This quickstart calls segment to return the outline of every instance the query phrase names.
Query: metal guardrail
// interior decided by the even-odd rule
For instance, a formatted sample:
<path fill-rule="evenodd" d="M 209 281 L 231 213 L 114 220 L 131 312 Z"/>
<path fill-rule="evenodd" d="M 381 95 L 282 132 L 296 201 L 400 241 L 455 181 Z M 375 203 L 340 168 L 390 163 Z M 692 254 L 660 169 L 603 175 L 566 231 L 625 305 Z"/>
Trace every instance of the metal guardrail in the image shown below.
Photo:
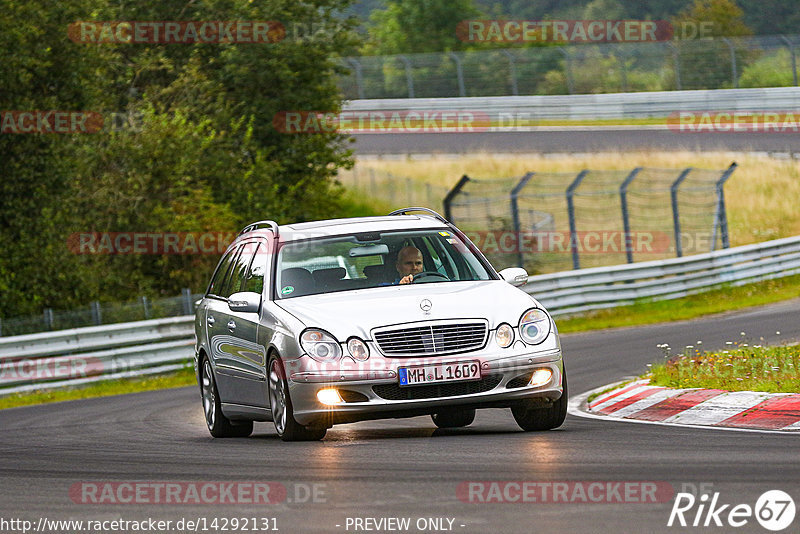
<path fill-rule="evenodd" d="M 800 109 L 800 87 L 779 87 L 774 88 L 704 90 L 548 96 L 528 96 L 392 99 L 355 100 L 345 103 L 343 110 L 347 112 L 459 111 L 484 113 L 491 119 L 493 131 L 526 125 L 535 127 L 535 121 L 559 119 L 574 120 L 666 117 L 677 112 L 731 111 L 748 112 L 785 112 Z"/>
<path fill-rule="evenodd" d="M 184 368 L 192 358 L 194 341 L 193 315 L 75 329 L 0 338 L 0 393 L 9 394 L 38 389 L 48 389 L 83 384 L 95 381 L 162 373 Z"/>
<path fill-rule="evenodd" d="M 187 367 L 193 355 L 194 334 L 192 316 L 126 323 L 0 338 L 0 395 L 84 384 L 92 381 L 161 373 Z M 523 289 L 538 298 L 554 316 L 627 304 L 644 297 L 663 299 L 676 298 L 724 283 L 739 284 L 800 273 L 800 236 L 687 257 L 602 268 L 596 268 L 530 277 Z"/>
<path fill-rule="evenodd" d="M 530 277 L 523 290 L 536 297 L 554 316 L 632 304 L 636 299 L 649 298 L 664 300 L 678 298 L 724 284 L 738 285 L 800 273 L 800 236 L 722 250 L 686 257 L 616 266 L 586 269 Z"/>

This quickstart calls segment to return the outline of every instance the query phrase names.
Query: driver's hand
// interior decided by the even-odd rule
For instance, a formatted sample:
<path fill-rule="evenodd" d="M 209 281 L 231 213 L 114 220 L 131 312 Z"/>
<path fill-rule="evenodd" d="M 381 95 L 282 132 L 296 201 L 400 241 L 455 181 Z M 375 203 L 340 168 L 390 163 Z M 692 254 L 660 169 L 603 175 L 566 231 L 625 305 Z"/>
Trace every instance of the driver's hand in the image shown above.
<path fill-rule="evenodd" d="M 402 278 L 399 282 L 400 285 L 412 283 L 414 278 L 413 279 L 413 274 L 409 274 Z"/>

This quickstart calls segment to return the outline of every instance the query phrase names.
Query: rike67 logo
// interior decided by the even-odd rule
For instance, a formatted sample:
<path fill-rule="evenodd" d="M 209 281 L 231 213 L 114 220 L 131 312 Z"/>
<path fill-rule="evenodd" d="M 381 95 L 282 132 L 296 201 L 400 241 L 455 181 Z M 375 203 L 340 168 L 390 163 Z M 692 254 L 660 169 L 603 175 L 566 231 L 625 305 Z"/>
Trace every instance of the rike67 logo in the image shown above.
<path fill-rule="evenodd" d="M 720 502 L 720 492 L 715 492 L 710 496 L 706 492 L 698 498 L 691 493 L 678 492 L 666 526 L 678 526 L 707 527 L 712 526 L 737 528 L 747 525 L 753 518 L 765 529 L 776 532 L 783 530 L 790 526 L 794 520 L 796 511 L 795 504 L 791 496 L 780 490 L 771 490 L 762 494 L 757 500 L 754 507 L 747 504 L 740 504 L 734 505 Z"/>

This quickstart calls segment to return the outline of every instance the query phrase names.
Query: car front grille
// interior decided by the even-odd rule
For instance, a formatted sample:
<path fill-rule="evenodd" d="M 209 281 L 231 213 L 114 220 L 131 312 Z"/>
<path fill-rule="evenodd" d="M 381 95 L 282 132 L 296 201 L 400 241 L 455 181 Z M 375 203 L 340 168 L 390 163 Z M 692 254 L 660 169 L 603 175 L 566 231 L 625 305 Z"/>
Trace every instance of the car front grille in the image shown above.
<path fill-rule="evenodd" d="M 458 382 L 401 387 L 397 384 L 387 384 L 377 385 L 372 388 L 376 395 L 386 400 L 416 400 L 458 396 L 487 392 L 495 388 L 502 381 L 503 375 L 489 375 L 478 381 Z"/>
<path fill-rule="evenodd" d="M 450 354 L 477 350 L 483 347 L 486 342 L 488 327 L 487 323 L 474 320 L 470 322 L 450 321 L 446 322 L 420 323 L 402 328 L 372 332 L 379 349 L 386 355 L 395 356 L 406 356 L 444 354 Z"/>

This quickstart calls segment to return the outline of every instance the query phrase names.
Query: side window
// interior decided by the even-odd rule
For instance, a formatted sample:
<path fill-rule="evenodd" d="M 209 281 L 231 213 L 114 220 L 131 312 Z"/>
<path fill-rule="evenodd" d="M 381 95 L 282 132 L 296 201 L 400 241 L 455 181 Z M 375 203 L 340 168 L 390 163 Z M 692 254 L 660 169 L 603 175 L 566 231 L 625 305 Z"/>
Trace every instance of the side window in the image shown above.
<path fill-rule="evenodd" d="M 235 255 L 239 248 L 235 249 L 232 249 L 220 262 L 209 287 L 207 294 L 220 296 L 220 290 L 224 283 L 227 273 Z"/>
<path fill-rule="evenodd" d="M 240 249 L 240 252 L 234 261 L 231 267 L 229 276 L 224 286 L 221 297 L 228 298 L 232 294 L 240 291 L 251 262 L 255 253 L 256 244 L 252 242 L 244 244 Z"/>
<path fill-rule="evenodd" d="M 242 291 L 254 292 L 261 294 L 264 286 L 264 279 L 267 267 L 267 260 L 269 255 L 265 254 L 265 246 L 258 245 L 247 276 Z"/>

